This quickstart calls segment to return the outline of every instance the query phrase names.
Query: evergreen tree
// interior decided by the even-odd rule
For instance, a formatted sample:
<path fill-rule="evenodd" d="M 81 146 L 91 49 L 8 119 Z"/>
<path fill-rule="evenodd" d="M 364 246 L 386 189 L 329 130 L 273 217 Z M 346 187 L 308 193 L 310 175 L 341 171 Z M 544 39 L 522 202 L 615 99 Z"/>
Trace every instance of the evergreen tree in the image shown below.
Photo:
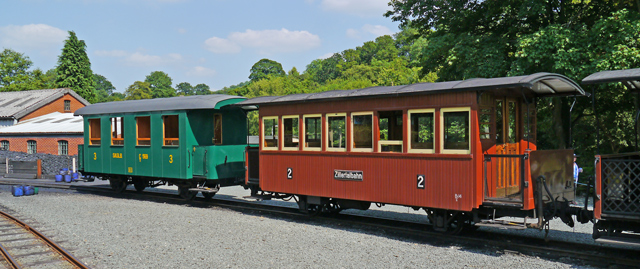
<path fill-rule="evenodd" d="M 58 59 L 58 64 L 56 68 L 57 77 L 56 82 L 57 86 L 61 88 L 70 88 L 73 90 L 86 100 L 92 103 L 96 102 L 95 82 L 93 78 L 93 73 L 91 69 L 91 64 L 86 53 L 86 43 L 82 40 L 79 41 L 74 31 L 69 31 L 69 38 L 65 41 L 62 53 Z"/>

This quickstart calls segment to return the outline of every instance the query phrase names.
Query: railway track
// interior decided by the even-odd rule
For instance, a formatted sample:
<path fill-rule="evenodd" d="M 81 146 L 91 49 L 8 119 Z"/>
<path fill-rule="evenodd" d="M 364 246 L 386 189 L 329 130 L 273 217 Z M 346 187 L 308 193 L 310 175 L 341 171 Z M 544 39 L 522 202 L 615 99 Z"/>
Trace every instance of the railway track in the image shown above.
<path fill-rule="evenodd" d="M 65 249 L 30 225 L 16 217 L 3 208 L 0 208 L 0 251 L 4 259 L 3 265 L 7 268 L 89 268 Z"/>
<path fill-rule="evenodd" d="M 32 184 L 33 185 L 46 188 L 69 189 L 114 197 L 139 198 L 202 207 L 218 206 L 246 213 L 251 211 L 255 214 L 267 214 L 280 217 L 284 217 L 312 224 L 342 227 L 356 227 L 360 230 L 374 234 L 383 234 L 396 237 L 401 240 L 414 241 L 435 245 L 474 247 L 480 249 L 491 249 L 497 253 L 517 253 L 525 255 L 545 257 L 552 260 L 563 259 L 571 259 L 597 266 L 615 266 L 636 267 L 640 266 L 639 250 L 633 250 L 585 244 L 540 239 L 521 236 L 505 235 L 484 231 L 480 231 L 454 236 L 448 235 L 433 231 L 430 226 L 420 223 L 375 217 L 362 216 L 345 213 L 312 217 L 299 212 L 297 208 L 258 204 L 254 202 L 214 198 L 213 200 L 197 199 L 187 202 L 174 193 L 126 191 L 122 193 L 116 193 L 107 187 L 52 184 Z M 0 184 L 25 184 L 5 181 L 0 180 Z"/>

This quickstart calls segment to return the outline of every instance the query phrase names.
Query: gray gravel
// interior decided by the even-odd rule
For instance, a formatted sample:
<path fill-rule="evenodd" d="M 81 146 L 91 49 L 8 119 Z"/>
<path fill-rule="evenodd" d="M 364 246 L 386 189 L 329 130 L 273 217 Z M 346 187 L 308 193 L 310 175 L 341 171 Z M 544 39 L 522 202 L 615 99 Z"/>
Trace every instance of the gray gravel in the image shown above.
<path fill-rule="evenodd" d="M 48 189 L 42 189 L 40 195 L 15 198 L 11 196 L 8 186 L 0 186 L 0 205 L 10 208 L 33 219 L 51 231 L 46 235 L 55 235 L 56 240 L 69 240 L 62 247 L 74 249 L 73 253 L 94 268 L 294 268 L 393 268 L 408 267 L 413 268 L 436 267 L 454 268 L 469 267 L 477 268 L 494 267 L 558 268 L 583 267 L 579 261 L 571 260 L 550 261 L 538 258 L 503 252 L 492 249 L 471 249 L 461 246 L 437 246 L 393 238 L 385 235 L 383 231 L 373 234 L 354 228 L 301 223 L 269 216 L 252 215 L 217 207 L 205 208 L 130 199 L 116 199 L 95 195 Z"/>

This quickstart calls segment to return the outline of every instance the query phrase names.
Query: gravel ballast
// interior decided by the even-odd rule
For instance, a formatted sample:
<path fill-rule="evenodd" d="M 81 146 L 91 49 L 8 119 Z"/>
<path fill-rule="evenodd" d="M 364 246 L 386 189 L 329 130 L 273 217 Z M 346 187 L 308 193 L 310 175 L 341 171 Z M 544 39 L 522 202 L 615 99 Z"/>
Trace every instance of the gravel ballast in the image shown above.
<path fill-rule="evenodd" d="M 288 268 L 296 267 L 311 268 L 409 268 L 442 267 L 453 268 L 470 267 L 565 268 L 581 266 L 580 261 L 571 260 L 553 261 L 491 249 L 472 249 L 462 246 L 438 246 L 390 237 L 383 231 L 372 233 L 355 228 L 332 225 L 321 225 L 235 211 L 218 207 L 202 208 L 133 199 L 116 198 L 58 190 L 42 189 L 37 196 L 13 197 L 10 193 L 10 186 L 0 186 L 0 204 L 40 223 L 57 241 L 68 240 L 61 246 L 71 249 L 73 254 L 93 268 Z"/>

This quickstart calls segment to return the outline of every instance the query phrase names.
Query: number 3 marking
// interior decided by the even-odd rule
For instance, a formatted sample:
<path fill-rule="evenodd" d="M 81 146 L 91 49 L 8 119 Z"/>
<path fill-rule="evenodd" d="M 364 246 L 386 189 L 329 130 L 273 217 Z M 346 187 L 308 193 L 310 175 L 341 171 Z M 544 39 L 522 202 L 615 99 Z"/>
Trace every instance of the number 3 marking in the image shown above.
<path fill-rule="evenodd" d="M 98 153 L 94 152 L 94 160 L 97 160 L 97 154 Z"/>
<path fill-rule="evenodd" d="M 420 189 L 425 189 L 425 176 L 423 175 L 417 175 L 417 188 Z"/>
<path fill-rule="evenodd" d="M 169 163 L 173 163 L 173 156 L 171 155 L 169 155 L 170 158 Z"/>

